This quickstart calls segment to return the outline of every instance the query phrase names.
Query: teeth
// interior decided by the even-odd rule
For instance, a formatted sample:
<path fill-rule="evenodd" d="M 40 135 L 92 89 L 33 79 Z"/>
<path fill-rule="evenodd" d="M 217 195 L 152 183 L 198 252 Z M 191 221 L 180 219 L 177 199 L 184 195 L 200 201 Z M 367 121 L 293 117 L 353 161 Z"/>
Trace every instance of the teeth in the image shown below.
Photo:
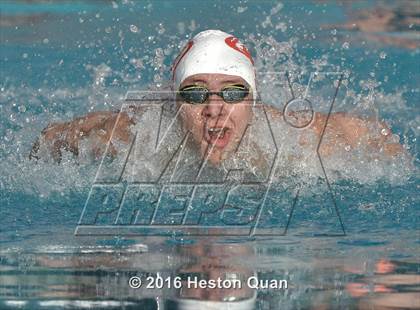
<path fill-rule="evenodd" d="M 219 132 L 223 130 L 223 128 L 209 128 L 208 131 L 213 132 Z"/>
<path fill-rule="evenodd" d="M 224 136 L 224 134 L 226 130 L 225 128 L 208 128 L 208 130 L 209 134 L 213 136 L 214 135 L 216 134 L 220 137 L 218 138 L 223 138 Z"/>

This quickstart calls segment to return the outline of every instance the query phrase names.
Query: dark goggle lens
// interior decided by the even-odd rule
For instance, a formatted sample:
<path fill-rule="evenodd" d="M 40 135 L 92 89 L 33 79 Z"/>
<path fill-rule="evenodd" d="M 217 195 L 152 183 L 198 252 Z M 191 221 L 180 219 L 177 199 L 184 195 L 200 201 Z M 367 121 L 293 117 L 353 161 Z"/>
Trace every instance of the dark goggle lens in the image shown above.
<path fill-rule="evenodd" d="M 228 103 L 239 102 L 245 99 L 249 93 L 248 89 L 242 86 L 227 86 L 229 87 L 225 87 L 222 91 L 222 97 L 224 101 Z"/>
<path fill-rule="evenodd" d="M 190 88 L 186 88 L 182 89 L 179 93 L 182 98 L 188 103 L 197 104 L 201 104 L 205 102 L 207 100 L 208 96 L 208 91 L 206 88 L 202 87 L 192 87 Z"/>

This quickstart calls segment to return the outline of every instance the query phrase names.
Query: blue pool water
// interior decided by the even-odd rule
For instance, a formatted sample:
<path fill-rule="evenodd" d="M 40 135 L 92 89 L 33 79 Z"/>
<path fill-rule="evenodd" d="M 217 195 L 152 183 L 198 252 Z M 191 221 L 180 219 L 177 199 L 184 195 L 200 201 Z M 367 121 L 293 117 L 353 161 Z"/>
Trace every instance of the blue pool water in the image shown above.
<path fill-rule="evenodd" d="M 0 6 L 1 71 L 0 90 L 0 191 L 0 309 L 22 309 L 100 308 L 175 309 L 185 306 L 176 288 L 154 289 L 130 289 L 127 280 L 132 276 L 174 277 L 191 273 L 254 275 L 261 279 L 287 279 L 289 286 L 287 290 L 266 289 L 232 292 L 207 291 L 193 300 L 219 300 L 218 308 L 237 302 L 238 309 L 245 309 L 247 300 L 254 309 L 363 309 L 375 306 L 419 308 L 419 249 L 420 183 L 418 179 L 420 114 L 419 35 L 417 25 L 374 33 L 381 37 L 402 39 L 406 42 L 374 39 L 372 33 L 342 29 L 339 25 L 351 21 L 353 12 L 368 10 L 378 4 L 373 1 L 337 4 L 321 1 L 137 1 L 57 1 L 45 2 L 1 1 Z M 293 171 L 293 180 L 285 191 L 281 179 L 268 197 L 265 226 L 287 228 L 287 234 L 274 236 L 221 236 L 203 237 L 177 235 L 146 237 L 121 235 L 79 236 L 74 234 L 99 166 L 99 161 L 77 163 L 71 158 L 60 163 L 30 161 L 28 157 L 33 142 L 49 123 L 66 121 L 93 111 L 120 109 L 128 91 L 156 90 L 165 89 L 170 79 L 170 67 L 180 48 L 196 33 L 209 28 L 225 30 L 241 38 L 255 57 L 262 101 L 280 108 L 284 106 L 282 86 L 277 87 L 275 72 L 294 72 L 295 91 L 303 93 L 311 72 L 343 73 L 345 77 L 333 110 L 381 118 L 388 123 L 410 156 L 390 160 L 382 158 L 372 164 L 363 154 L 347 158 L 336 156 L 325 163 L 339 213 L 339 218 L 323 175 L 312 163 Z M 314 109 L 326 113 L 332 96 L 331 80 L 325 79 L 313 84 Z M 196 304 L 193 309 L 204 308 L 203 304 Z M 300 195 L 293 205 L 298 187 Z"/>

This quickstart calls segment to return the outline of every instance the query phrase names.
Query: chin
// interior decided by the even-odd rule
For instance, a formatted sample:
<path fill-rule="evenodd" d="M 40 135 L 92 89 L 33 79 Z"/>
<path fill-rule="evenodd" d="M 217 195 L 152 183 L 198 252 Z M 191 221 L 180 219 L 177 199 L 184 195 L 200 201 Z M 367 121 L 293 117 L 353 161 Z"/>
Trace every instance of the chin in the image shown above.
<path fill-rule="evenodd" d="M 229 145 L 223 148 L 223 149 L 215 147 L 213 149 L 212 146 L 207 144 L 203 149 L 202 147 L 202 157 L 207 159 L 210 163 L 214 165 L 218 165 L 222 163 L 225 160 L 229 158 L 232 154 L 232 149 Z"/>

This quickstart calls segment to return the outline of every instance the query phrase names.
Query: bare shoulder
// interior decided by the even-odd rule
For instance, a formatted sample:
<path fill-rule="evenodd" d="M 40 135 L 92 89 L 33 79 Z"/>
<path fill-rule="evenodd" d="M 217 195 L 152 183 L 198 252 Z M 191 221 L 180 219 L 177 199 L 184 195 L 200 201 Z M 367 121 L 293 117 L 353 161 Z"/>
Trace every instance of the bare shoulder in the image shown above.
<path fill-rule="evenodd" d="M 289 117 L 293 118 L 297 121 L 295 122 L 304 121 L 308 121 L 308 114 L 311 114 L 312 112 L 308 110 L 303 110 L 289 111 L 285 114 L 281 109 L 271 105 L 263 104 L 262 105 L 263 107 L 267 114 L 268 114 L 275 119 L 279 119 L 285 117 L 285 115 L 288 119 Z M 310 121 L 310 116 L 309 119 Z M 309 123 L 311 122 L 306 122 Z"/>
<path fill-rule="evenodd" d="M 319 112 L 315 112 L 311 122 L 301 130 L 310 130 L 320 137 L 324 133 L 331 138 L 321 146 L 321 150 L 327 154 L 333 153 L 336 149 L 345 145 L 357 148 L 364 146 L 370 147 L 374 151 L 380 151 L 389 156 L 395 156 L 406 152 L 403 147 L 398 141 L 398 136 L 392 132 L 391 128 L 386 122 L 372 118 L 364 118 L 360 116 L 344 112 L 338 112 L 327 114 Z M 282 119 L 285 115 L 280 109 L 272 106 L 263 104 L 264 109 L 269 116 L 276 120 Z M 307 111 L 289 111 L 286 116 L 297 122 L 307 119 Z"/>
<path fill-rule="evenodd" d="M 354 148 L 362 146 L 366 146 L 372 149 L 372 151 L 380 151 L 389 156 L 395 156 L 406 152 L 403 147 L 398 141 L 398 136 L 392 132 L 391 128 L 385 121 L 372 118 L 363 118 L 357 115 L 343 112 L 336 112 L 329 115 L 317 113 L 312 127 L 315 132 L 320 133 L 325 130 L 325 132 L 335 137 L 337 144 L 341 142 Z"/>
<path fill-rule="evenodd" d="M 282 117 L 283 115 L 283 113 L 277 108 L 273 106 L 266 104 L 261 104 L 261 105 L 266 113 L 272 117 L 276 119 L 278 119 Z"/>

